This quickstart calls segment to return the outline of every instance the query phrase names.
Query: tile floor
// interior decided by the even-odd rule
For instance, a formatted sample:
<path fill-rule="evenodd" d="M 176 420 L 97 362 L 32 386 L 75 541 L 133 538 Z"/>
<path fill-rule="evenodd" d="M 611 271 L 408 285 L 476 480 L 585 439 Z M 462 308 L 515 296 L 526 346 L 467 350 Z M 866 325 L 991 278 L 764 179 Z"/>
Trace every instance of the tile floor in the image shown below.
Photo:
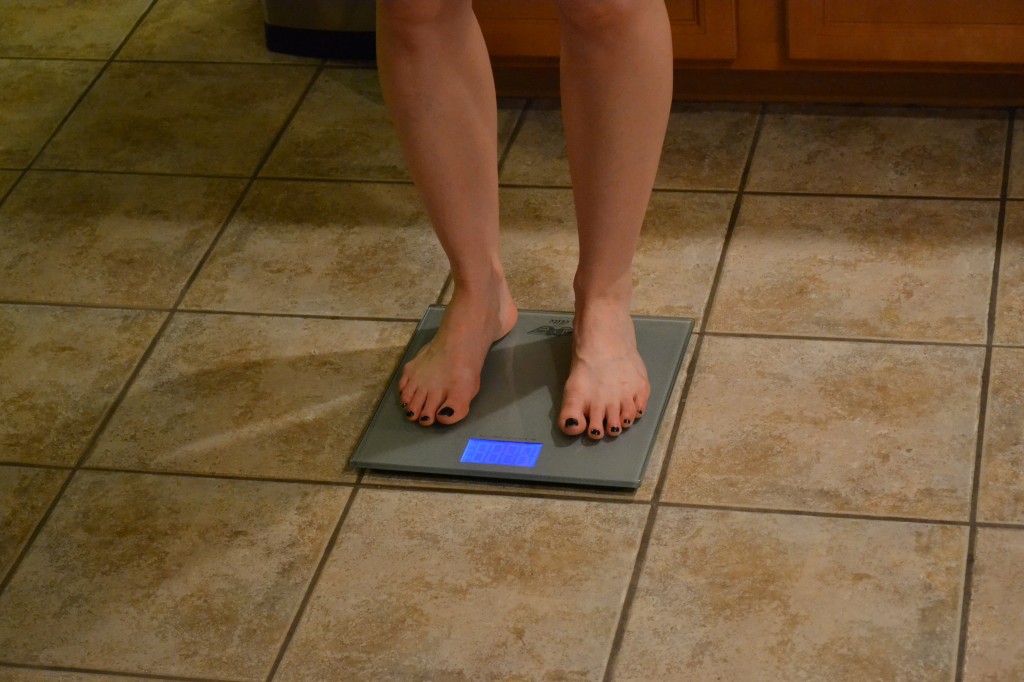
<path fill-rule="evenodd" d="M 1010 111 L 678 104 L 636 266 L 636 313 L 695 317 L 700 325 L 644 483 L 634 495 L 363 473 L 345 463 L 423 308 L 444 298 L 448 271 L 404 170 L 372 70 L 266 53 L 258 4 L 251 0 L 93 0 L 87 3 L 3 0 L 0 4 L 0 539 L 0 680 L 172 680 L 1024 680 L 1024 176 L 1024 115 Z M 504 100 L 500 109 L 505 254 L 517 299 L 526 308 L 570 309 L 575 236 L 557 103 Z"/>

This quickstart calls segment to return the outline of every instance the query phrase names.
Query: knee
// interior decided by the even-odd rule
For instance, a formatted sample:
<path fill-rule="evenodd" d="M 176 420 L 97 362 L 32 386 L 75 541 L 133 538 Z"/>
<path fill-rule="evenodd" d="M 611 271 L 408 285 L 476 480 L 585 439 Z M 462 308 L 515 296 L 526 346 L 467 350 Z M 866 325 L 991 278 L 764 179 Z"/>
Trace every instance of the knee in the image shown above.
<path fill-rule="evenodd" d="M 639 12 L 643 11 L 647 3 L 640 0 L 557 0 L 559 12 L 563 23 L 574 29 L 598 31 L 622 25 Z"/>
<path fill-rule="evenodd" d="M 377 0 L 378 22 L 384 24 L 392 30 L 401 33 L 429 30 L 433 27 L 465 11 L 472 11 L 471 0 Z"/>

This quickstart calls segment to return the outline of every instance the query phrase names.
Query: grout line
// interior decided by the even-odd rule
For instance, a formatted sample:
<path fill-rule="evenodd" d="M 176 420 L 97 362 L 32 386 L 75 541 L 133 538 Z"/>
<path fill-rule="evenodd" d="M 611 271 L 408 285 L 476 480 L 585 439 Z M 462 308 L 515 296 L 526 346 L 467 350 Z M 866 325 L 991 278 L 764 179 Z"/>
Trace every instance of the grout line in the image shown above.
<path fill-rule="evenodd" d="M 10 460 L 0 460 L 0 467 L 18 467 L 34 469 L 53 470 L 69 472 L 73 471 L 73 465 L 68 466 L 43 463 L 36 463 L 22 462 Z"/>
<path fill-rule="evenodd" d="M 326 313 L 216 309 L 180 306 L 176 308 L 152 306 L 64 301 L 50 301 L 7 299 L 0 299 L 0 306 L 25 306 L 128 311 L 135 312 L 182 313 L 204 315 L 216 315 L 273 318 L 399 323 L 417 323 L 420 318 L 414 317 L 332 314 Z M 967 342 L 861 337 L 824 336 L 762 332 L 706 331 L 696 332 L 709 337 L 778 340 L 787 340 L 936 347 L 951 348 L 987 348 L 988 344 L 981 342 Z M 434 304 L 441 305 L 451 281 L 451 275 L 449 271 Z M 992 347 L 1015 349 L 1024 349 L 1024 344 L 1003 344 L 993 343 Z"/>
<path fill-rule="evenodd" d="M 1020 522 L 978 522 L 974 525 L 978 528 L 1014 530 L 1024 531 L 1024 521 Z"/>
<path fill-rule="evenodd" d="M 293 61 L 271 62 L 216 60 L 188 60 L 133 58 L 119 58 L 115 57 L 111 59 L 119 64 L 166 65 L 191 66 L 203 65 L 222 66 L 281 67 L 292 68 L 298 68 L 316 66 L 322 66 L 322 59 L 311 58 L 307 61 L 297 62 Z"/>
<path fill-rule="evenodd" d="M 288 648 L 306 611 L 324 568 L 336 545 L 344 522 L 349 514 L 359 491 L 358 485 L 351 491 L 332 533 L 299 605 L 266 678 L 267 682 L 272 681 L 282 662 Z"/>
<path fill-rule="evenodd" d="M 114 399 L 105 411 L 82 453 L 49 504 L 15 558 L 10 564 L 0 582 L 0 597 L 4 593 L 7 587 L 12 581 L 22 563 L 73 480 L 77 470 L 87 456 L 91 447 L 108 421 L 150 352 L 171 317 L 168 314 L 140 359 Z M 5 201 L 21 182 L 32 167 L 36 163 L 105 73 L 115 57 L 138 29 L 152 10 L 158 0 L 152 0 L 147 8 L 139 17 L 118 46 L 78 97 L 47 139 L 4 196 Z M 0 208 L 4 204 L 0 200 Z"/>
<path fill-rule="evenodd" d="M 134 679 L 144 679 L 159 680 L 169 682 L 246 682 L 235 678 L 216 678 L 167 675 L 139 672 L 133 672 L 96 668 L 88 668 L 39 664 L 29 664 L 5 661 L 0 660 L 0 668 L 4 667 L 32 671 L 57 672 L 63 672 L 88 675 L 123 676 Z"/>
<path fill-rule="evenodd" d="M 671 436 L 668 442 L 659 477 L 651 502 L 647 520 L 642 534 L 633 570 L 620 613 L 619 619 L 606 664 L 603 679 L 607 682 L 612 680 L 617 660 L 625 635 L 632 607 L 646 561 L 663 491 L 671 465 L 673 450 L 680 431 L 686 403 L 696 372 L 713 303 L 723 271 L 728 249 L 739 215 L 742 201 L 765 118 L 765 106 L 761 105 L 750 144 L 723 242 L 719 260 L 701 319 L 701 328 L 696 330 L 694 351 L 687 369 L 687 374 L 678 405 Z"/>
<path fill-rule="evenodd" d="M 149 15 L 158 0 L 152 0 L 147 8 L 139 17 L 109 58 L 105 59 L 80 60 L 92 63 L 99 63 L 103 64 L 88 84 L 54 128 L 52 132 L 33 157 L 25 166 L 0 200 L 0 208 L 4 202 L 14 191 L 26 175 L 38 161 L 49 146 L 94 87 L 106 72 L 117 53 L 119 53 Z"/>
<path fill-rule="evenodd" d="M 58 173 L 82 175 L 93 175 L 134 176 L 180 178 L 227 180 L 247 180 L 250 176 L 237 174 L 220 174 L 199 172 L 195 173 L 187 173 L 167 171 L 157 171 L 104 169 L 45 167 L 35 167 L 27 170 L 36 173 Z"/>
<path fill-rule="evenodd" d="M 890 523 L 911 523 L 923 525 L 932 525 L 962 527 L 970 527 L 970 521 L 964 520 L 940 519 L 921 517 L 886 515 L 875 515 L 860 513 L 829 512 L 812 510 L 765 508 L 693 503 L 659 502 L 660 507 L 710 511 L 758 514 L 851 520 Z"/>
<path fill-rule="evenodd" d="M 987 332 L 987 345 L 982 375 L 979 406 L 975 461 L 973 473 L 970 515 L 970 525 L 961 606 L 960 632 L 956 660 L 956 681 L 961 682 L 964 678 L 972 593 L 978 529 L 977 518 L 988 406 L 988 400 L 991 378 L 993 347 L 996 323 L 998 290 L 1007 205 L 1007 201 L 1013 143 L 1013 132 L 1015 121 L 1015 111 L 1011 109 L 1008 117 L 1004 151 L 1003 173 L 1000 194 L 1000 204 L 998 217 Z"/>
<path fill-rule="evenodd" d="M 270 157 L 319 77 L 323 69 L 322 65 L 316 68 L 292 109 L 284 121 L 281 127 L 268 146 L 232 209 L 224 220 L 220 228 L 213 238 L 204 254 L 183 286 L 173 306 L 174 311 L 178 310 L 192 285 L 208 261 L 223 235 L 246 201 L 262 169 Z"/>
<path fill-rule="evenodd" d="M 499 187 L 502 187 L 500 180 L 501 173 L 513 146 L 517 140 L 523 127 L 527 112 L 531 107 L 533 100 L 528 98 L 520 109 L 518 113 L 511 132 L 498 161 L 498 167 Z"/>
<path fill-rule="evenodd" d="M 966 196 L 932 195 L 894 194 L 868 193 L 843 193 L 787 191 L 775 190 L 749 190 L 744 193 L 753 196 L 783 197 L 790 198 L 832 198 L 855 199 L 934 201 L 949 202 L 987 202 L 994 203 L 1000 201 L 1000 196 Z"/>
<path fill-rule="evenodd" d="M 0 306 L 21 306 L 52 307 L 86 309 L 113 310 L 132 312 L 152 312 L 169 313 L 173 311 L 168 307 L 121 305 L 117 304 L 105 304 L 59 301 L 40 301 L 9 299 L 0 299 Z"/>
<path fill-rule="evenodd" d="M 325 320 L 379 322 L 416 323 L 421 318 L 405 317 L 363 316 L 355 315 L 305 313 L 268 312 L 235 310 L 221 310 L 186 307 L 179 307 L 174 312 L 192 314 L 279 318 L 288 318 Z"/>
<path fill-rule="evenodd" d="M 157 469 L 151 470 L 134 468 L 84 464 L 77 470 L 90 472 L 155 476 L 182 478 L 191 478 L 211 480 L 224 480 L 263 483 L 275 483 L 338 487 L 353 487 L 355 482 L 324 479 L 260 476 L 211 472 L 188 471 L 164 469 Z"/>
<path fill-rule="evenodd" d="M 295 115 L 322 70 L 322 66 L 317 68 L 306 87 L 257 166 L 248 182 L 202 258 L 193 271 L 178 297 L 170 312 L 166 316 L 126 380 L 94 429 L 71 472 L 67 477 L 15 559 L 10 565 L 0 584 L 0 597 L 12 580 L 79 470 L 83 468 L 93 452 L 97 443 L 170 324 L 178 307 L 221 236 L 241 206 L 260 171 Z M 157 0 L 153 0 L 148 9 L 144 12 L 113 55 L 62 121 L 61 126 L 76 108 L 151 11 Z M 39 152 L 33 162 L 42 154 L 49 141 Z M 50 139 L 57 135 L 56 130 Z"/>
<path fill-rule="evenodd" d="M 764 339 L 841 342 L 847 343 L 945 347 L 950 348 L 986 348 L 987 344 L 983 342 L 972 343 L 968 342 L 873 338 L 869 337 L 847 337 L 823 336 L 761 332 L 701 331 L 702 334 L 710 337 L 729 338 Z"/>

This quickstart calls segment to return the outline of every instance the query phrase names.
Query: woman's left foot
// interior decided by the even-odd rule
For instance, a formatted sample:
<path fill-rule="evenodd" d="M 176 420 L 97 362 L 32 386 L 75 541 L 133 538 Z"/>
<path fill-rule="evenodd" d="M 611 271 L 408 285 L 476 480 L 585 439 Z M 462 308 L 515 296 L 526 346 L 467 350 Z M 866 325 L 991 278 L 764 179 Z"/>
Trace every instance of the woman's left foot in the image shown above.
<path fill-rule="evenodd" d="M 595 441 L 606 436 L 616 437 L 631 426 L 646 409 L 650 388 L 645 365 L 637 350 L 634 327 L 627 299 L 625 303 L 604 301 L 578 301 L 573 326 L 573 348 L 570 374 L 565 386 L 559 424 L 564 433 L 574 436 L 584 434 Z"/>

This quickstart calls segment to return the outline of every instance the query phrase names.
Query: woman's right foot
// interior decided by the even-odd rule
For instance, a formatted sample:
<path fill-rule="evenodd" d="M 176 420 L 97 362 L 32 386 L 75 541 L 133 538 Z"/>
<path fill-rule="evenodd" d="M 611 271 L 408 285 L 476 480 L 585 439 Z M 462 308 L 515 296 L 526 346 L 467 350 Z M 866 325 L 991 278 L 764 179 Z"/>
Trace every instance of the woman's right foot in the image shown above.
<path fill-rule="evenodd" d="M 403 369 L 399 385 L 402 408 L 407 419 L 425 426 L 435 423 L 454 424 L 467 416 L 471 402 L 480 389 L 480 376 L 487 353 L 491 345 L 511 331 L 517 320 L 517 309 L 503 273 L 498 273 L 489 282 L 457 285 L 436 335 Z"/>

